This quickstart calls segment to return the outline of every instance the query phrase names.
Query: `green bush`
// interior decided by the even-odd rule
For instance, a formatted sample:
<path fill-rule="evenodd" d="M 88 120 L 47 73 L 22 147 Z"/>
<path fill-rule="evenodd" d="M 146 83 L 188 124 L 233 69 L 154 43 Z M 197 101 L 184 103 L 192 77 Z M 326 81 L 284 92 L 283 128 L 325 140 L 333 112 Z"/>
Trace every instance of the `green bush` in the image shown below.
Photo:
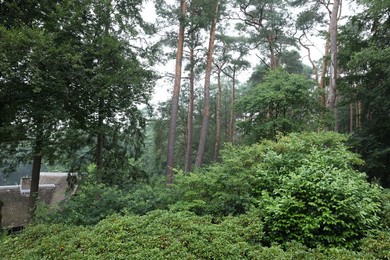
<path fill-rule="evenodd" d="M 95 226 L 87 228 L 81 228 L 74 226 L 46 225 L 38 225 L 27 228 L 25 232 L 19 236 L 5 238 L 0 244 L 0 251 L 4 259 L 56 259 L 60 258 L 77 259 L 181 259 L 244 259 L 248 253 L 255 251 L 258 245 L 252 245 L 244 240 L 249 236 L 243 236 L 249 227 L 257 227 L 250 232 L 257 235 L 261 234 L 261 226 L 256 222 L 250 221 L 251 217 L 242 218 L 244 223 L 249 225 L 245 228 L 238 219 L 229 219 L 225 222 L 213 225 L 211 216 L 197 216 L 193 213 L 185 212 L 172 213 L 165 211 L 155 211 L 143 216 L 130 215 L 124 216 L 114 215 L 107 218 Z"/>
<path fill-rule="evenodd" d="M 382 208 L 383 208 L 382 212 L 381 213 L 382 224 L 383 224 L 385 228 L 390 229 L 390 189 L 384 189 L 381 195 Z"/>
<path fill-rule="evenodd" d="M 177 190 L 175 186 L 167 186 L 164 178 L 155 178 L 154 181 L 149 184 L 145 183 L 140 183 L 134 186 L 128 193 L 128 199 L 125 210 L 130 213 L 142 215 L 154 210 L 165 210 L 169 208 L 169 205 L 173 204 L 178 201 L 180 197 Z"/>
<path fill-rule="evenodd" d="M 103 184 L 91 183 L 84 183 L 79 189 L 75 195 L 64 201 L 56 208 L 47 210 L 41 208 L 38 209 L 35 221 L 38 223 L 59 223 L 81 225 L 93 225 L 99 222 L 99 221 L 112 214 L 121 212 L 126 206 L 128 202 L 128 196 L 116 187 L 108 187 Z"/>
<path fill-rule="evenodd" d="M 223 162 L 188 175 L 178 174 L 176 181 L 178 189 L 182 194 L 180 201 L 170 207 L 175 211 L 190 210 L 199 215 L 208 214 L 215 216 L 222 216 L 242 214 L 254 207 L 261 213 L 259 220 L 264 221 L 264 237 L 263 242 L 269 245 L 273 242 L 285 243 L 296 240 L 310 247 L 323 246 L 339 246 L 354 247 L 369 231 L 379 227 L 381 209 L 380 188 L 367 182 L 364 174 L 353 169 L 363 163 L 357 154 L 350 152 L 344 144 L 348 137 L 332 132 L 302 133 L 279 137 L 277 141 L 265 141 L 251 146 L 235 147 L 228 146 L 222 153 Z"/>
<path fill-rule="evenodd" d="M 371 259 L 388 259 L 389 239 L 389 233 L 382 233 L 377 237 L 373 236 L 365 240 L 359 252 L 349 250 L 341 248 L 315 248 L 311 249 L 297 242 L 286 243 L 283 245 L 273 244 L 269 247 L 262 246 L 259 242 L 263 235 L 262 226 L 258 213 L 255 211 L 235 217 L 231 216 L 218 223 L 213 223 L 211 216 L 198 216 L 193 213 L 185 212 L 154 211 L 142 216 L 132 215 L 121 216 L 113 215 L 103 220 L 94 226 L 83 227 L 71 225 L 53 224 L 41 224 L 27 227 L 24 233 L 16 236 L 7 236 L 0 240 L 0 259 L 7 259 L 262 259 Z"/>
<path fill-rule="evenodd" d="M 310 248 L 323 247 L 340 247 L 355 248 L 359 245 L 359 241 L 375 229 L 382 228 L 380 221 L 387 225 L 388 203 L 387 198 L 378 186 L 367 182 L 364 175 L 353 168 L 363 163 L 359 156 L 349 151 L 344 144 L 348 136 L 330 132 L 293 134 L 279 138 L 277 141 L 264 141 L 256 145 L 237 147 L 227 146 L 222 153 L 223 162 L 206 167 L 189 174 L 177 173 L 174 185 L 166 186 L 162 179 L 158 179 L 152 184 L 137 184 L 127 194 L 115 188 L 92 184 L 84 186 L 77 195 L 66 202 L 54 213 L 46 214 L 42 220 L 48 223 L 63 223 L 81 225 L 89 225 L 94 224 L 114 213 L 143 215 L 157 209 L 170 210 L 179 214 L 184 211 L 190 211 L 199 216 L 209 216 L 213 222 L 222 224 L 227 217 L 233 221 L 250 217 L 252 225 L 259 225 L 253 236 L 249 230 L 247 241 L 261 243 L 269 246 L 276 242 L 284 246 L 289 242 L 296 241 Z"/>

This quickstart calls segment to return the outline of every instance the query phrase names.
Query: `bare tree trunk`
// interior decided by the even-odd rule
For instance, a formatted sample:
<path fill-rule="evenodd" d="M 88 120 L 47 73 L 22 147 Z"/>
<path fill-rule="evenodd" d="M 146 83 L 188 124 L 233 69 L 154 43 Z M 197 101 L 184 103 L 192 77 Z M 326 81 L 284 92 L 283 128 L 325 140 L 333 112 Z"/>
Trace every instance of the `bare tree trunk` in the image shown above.
<path fill-rule="evenodd" d="M 231 106 L 230 123 L 230 143 L 234 144 L 234 131 L 235 113 L 235 81 L 236 67 L 233 68 L 232 83 L 231 101 Z"/>
<path fill-rule="evenodd" d="M 178 42 L 178 46 L 176 56 L 175 74 L 175 78 L 173 92 L 171 113 L 170 126 L 168 141 L 167 169 L 166 167 L 167 184 L 172 184 L 173 182 L 174 153 L 175 140 L 176 134 L 176 124 L 178 111 L 181 79 L 182 62 L 184 39 L 184 32 L 185 28 L 183 20 L 180 23 Z M 186 13 L 186 0 L 181 0 L 181 8 L 180 6 L 181 13 L 181 17 L 184 18 Z"/>
<path fill-rule="evenodd" d="M 273 46 L 274 37 L 271 35 L 269 35 L 268 38 L 269 47 L 270 55 L 270 60 L 271 64 L 270 68 L 273 70 L 275 70 L 277 68 L 277 64 L 276 60 L 275 53 Z"/>
<path fill-rule="evenodd" d="M 221 67 L 218 67 L 218 97 L 217 106 L 216 125 L 217 126 L 216 133 L 216 137 L 214 153 L 214 161 L 218 161 L 220 144 L 220 140 L 221 122 L 220 116 L 221 112 L 221 105 L 222 101 L 221 100 L 222 96 L 221 89 Z"/>
<path fill-rule="evenodd" d="M 209 45 L 208 49 L 206 67 L 205 75 L 204 94 L 204 105 L 203 118 L 201 128 L 200 138 L 196 160 L 195 165 L 197 167 L 201 167 L 203 164 L 203 159 L 205 151 L 206 141 L 208 129 L 209 122 L 210 104 L 210 80 L 212 67 L 213 55 L 215 37 L 217 20 L 219 5 L 219 0 L 216 0 L 215 11 L 212 27 L 210 33 Z"/>
<path fill-rule="evenodd" d="M 325 48 L 324 58 L 323 63 L 320 82 L 319 85 L 319 86 L 322 91 L 322 93 L 320 97 L 320 102 L 324 107 L 326 104 L 326 99 L 325 84 L 325 80 L 326 74 L 328 67 L 328 56 L 330 45 L 330 41 L 329 34 L 326 39 Z"/>
<path fill-rule="evenodd" d="M 328 94 L 327 98 L 326 107 L 335 113 L 335 118 L 337 111 L 335 108 L 336 104 L 336 89 L 337 69 L 337 27 L 338 13 L 340 4 L 340 0 L 334 0 L 333 5 L 330 22 L 330 51 L 331 55 L 330 78 L 330 82 Z M 335 131 L 337 131 L 337 123 L 335 123 Z"/>
<path fill-rule="evenodd" d="M 97 176 L 97 182 L 101 182 L 103 177 L 103 173 L 104 163 L 103 159 L 104 141 L 104 133 L 103 128 L 104 120 L 103 109 L 104 103 L 103 99 L 100 99 L 99 104 L 98 126 L 96 154 L 96 158 Z"/>
<path fill-rule="evenodd" d="M 33 151 L 34 155 L 33 156 L 33 160 L 32 173 L 30 190 L 28 206 L 29 211 L 29 215 L 28 222 L 29 222 L 33 219 L 35 212 L 39 189 L 39 183 L 41 167 L 42 157 L 42 142 L 43 134 L 41 130 L 37 135 L 35 145 Z M 41 122 L 37 124 L 40 126 Z"/>
<path fill-rule="evenodd" d="M 356 129 L 359 129 L 360 125 L 360 103 L 358 100 L 355 105 L 356 107 L 355 106 L 356 111 L 355 114 L 355 119 Z"/>
<path fill-rule="evenodd" d="M 350 103 L 349 106 L 349 132 L 352 133 L 353 131 L 353 124 L 354 114 L 353 116 L 354 111 L 353 107 L 353 103 Z"/>
<path fill-rule="evenodd" d="M 192 155 L 193 135 L 193 122 L 194 100 L 194 78 L 195 76 L 194 71 L 195 61 L 194 54 L 194 50 L 192 47 L 190 50 L 190 90 L 189 103 L 189 107 L 187 125 L 187 144 L 185 154 L 185 172 L 190 172 L 192 169 Z"/>

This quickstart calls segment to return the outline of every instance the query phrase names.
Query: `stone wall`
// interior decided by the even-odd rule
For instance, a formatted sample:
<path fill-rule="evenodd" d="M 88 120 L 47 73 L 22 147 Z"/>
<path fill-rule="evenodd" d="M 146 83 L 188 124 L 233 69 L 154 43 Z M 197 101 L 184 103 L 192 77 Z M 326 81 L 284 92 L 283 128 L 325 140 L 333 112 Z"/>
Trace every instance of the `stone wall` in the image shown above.
<path fill-rule="evenodd" d="M 28 185 L 29 181 L 25 179 L 20 181 L 22 185 L 0 186 L 0 199 L 4 204 L 1 211 L 2 216 L 1 223 L 0 222 L 2 228 L 8 228 L 22 226 L 27 223 L 28 215 L 28 202 L 29 198 Z M 65 198 L 67 186 L 67 173 L 41 173 L 39 188 L 39 200 L 52 205 L 57 203 Z"/>

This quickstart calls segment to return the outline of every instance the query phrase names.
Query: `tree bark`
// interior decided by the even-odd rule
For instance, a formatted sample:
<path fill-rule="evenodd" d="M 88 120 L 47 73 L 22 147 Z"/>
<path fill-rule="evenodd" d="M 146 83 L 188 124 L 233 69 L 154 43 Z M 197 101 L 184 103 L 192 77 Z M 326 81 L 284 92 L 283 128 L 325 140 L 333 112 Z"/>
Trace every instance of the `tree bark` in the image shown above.
<path fill-rule="evenodd" d="M 326 107 L 332 111 L 336 116 L 337 110 L 335 109 L 336 103 L 336 94 L 337 96 L 336 90 L 337 68 L 337 27 L 338 13 L 340 4 L 340 0 L 334 0 L 333 5 L 330 22 L 330 51 L 331 55 L 330 78 L 330 82 L 328 94 L 327 98 Z M 335 122 L 335 129 L 337 132 L 337 125 Z"/>
<path fill-rule="evenodd" d="M 104 101 L 102 98 L 99 100 L 99 104 L 98 127 L 97 139 L 96 154 L 96 159 L 97 175 L 96 179 L 98 183 L 102 182 L 104 167 L 103 155 L 104 149 L 104 134 L 103 130 L 104 118 L 103 111 Z"/>
<path fill-rule="evenodd" d="M 40 129 L 37 135 L 35 145 L 33 151 L 34 155 L 33 156 L 33 160 L 32 173 L 30 191 L 28 204 L 29 214 L 28 223 L 29 221 L 30 223 L 34 216 L 38 197 L 39 187 L 39 183 L 41 167 L 42 157 L 42 142 L 43 134 L 41 130 Z M 38 125 L 40 124 L 42 123 L 38 123 Z"/>
<path fill-rule="evenodd" d="M 352 133 L 353 131 L 353 126 L 354 112 L 353 103 L 350 103 L 349 106 L 349 132 Z"/>
<path fill-rule="evenodd" d="M 219 156 L 220 142 L 221 121 L 221 106 L 222 102 L 221 100 L 222 96 L 221 85 L 221 67 L 218 67 L 218 75 L 217 73 L 218 81 L 218 95 L 217 106 L 216 125 L 216 138 L 214 152 L 214 161 L 218 161 Z"/>
<path fill-rule="evenodd" d="M 320 81 L 319 86 L 322 91 L 320 98 L 320 101 L 321 105 L 325 106 L 326 105 L 325 84 L 325 80 L 326 74 L 328 67 L 328 56 L 330 45 L 330 39 L 328 34 L 327 36 L 325 46 L 325 50 L 323 64 L 322 68 L 321 77 Z"/>
<path fill-rule="evenodd" d="M 186 145 L 187 143 L 185 154 L 185 172 L 190 172 L 192 169 L 192 156 L 193 134 L 193 122 L 194 100 L 194 81 L 195 75 L 194 71 L 195 61 L 194 52 L 194 48 L 190 48 L 190 86 L 189 107 L 187 123 L 187 140 Z"/>
<path fill-rule="evenodd" d="M 236 67 L 234 67 L 233 70 L 232 82 L 231 105 L 230 125 L 230 143 L 234 144 L 234 131 L 235 113 L 235 81 Z"/>
<path fill-rule="evenodd" d="M 219 0 L 217 0 L 215 7 L 215 12 L 211 30 L 210 31 L 210 35 L 206 66 L 205 76 L 204 91 L 204 105 L 203 118 L 201 128 L 200 138 L 197 155 L 195 165 L 197 167 L 201 167 L 203 164 L 203 159 L 205 151 L 206 141 L 208 129 L 209 122 L 210 104 L 210 81 L 212 66 L 214 45 L 218 12 L 219 6 Z"/>
<path fill-rule="evenodd" d="M 268 36 L 268 40 L 270 55 L 270 67 L 273 71 L 274 70 L 277 68 L 277 64 L 275 55 L 275 51 L 273 47 L 274 36 L 270 35 Z"/>
<path fill-rule="evenodd" d="M 174 155 L 174 151 L 176 134 L 176 126 L 178 110 L 181 81 L 182 59 L 183 55 L 184 35 L 185 26 L 184 25 L 184 21 L 180 21 L 179 31 L 178 44 L 176 56 L 175 75 L 175 79 L 174 83 L 172 101 L 171 112 L 170 127 L 168 139 L 168 146 L 166 175 L 167 177 L 166 184 L 172 184 L 173 182 Z M 186 13 L 186 0 L 181 0 L 180 8 L 181 14 L 181 18 L 185 19 L 184 18 Z"/>

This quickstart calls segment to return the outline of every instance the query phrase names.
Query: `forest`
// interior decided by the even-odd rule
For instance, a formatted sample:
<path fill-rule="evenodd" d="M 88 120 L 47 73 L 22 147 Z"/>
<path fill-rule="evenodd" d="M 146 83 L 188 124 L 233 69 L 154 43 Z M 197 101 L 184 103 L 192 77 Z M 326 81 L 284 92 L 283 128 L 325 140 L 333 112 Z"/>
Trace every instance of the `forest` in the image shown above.
<path fill-rule="evenodd" d="M 12 182 L 26 172 L 32 177 L 28 200 L 29 218 L 22 232 L 15 234 L 1 227 L 2 198 L 0 196 L 0 259 L 390 259 L 390 1 L 385 0 L 39 0 L 1 0 L 0 5 L 0 182 Z M 76 189 L 57 205 L 47 205 L 38 197 L 40 176 L 42 171 L 64 172 L 77 177 Z"/>

